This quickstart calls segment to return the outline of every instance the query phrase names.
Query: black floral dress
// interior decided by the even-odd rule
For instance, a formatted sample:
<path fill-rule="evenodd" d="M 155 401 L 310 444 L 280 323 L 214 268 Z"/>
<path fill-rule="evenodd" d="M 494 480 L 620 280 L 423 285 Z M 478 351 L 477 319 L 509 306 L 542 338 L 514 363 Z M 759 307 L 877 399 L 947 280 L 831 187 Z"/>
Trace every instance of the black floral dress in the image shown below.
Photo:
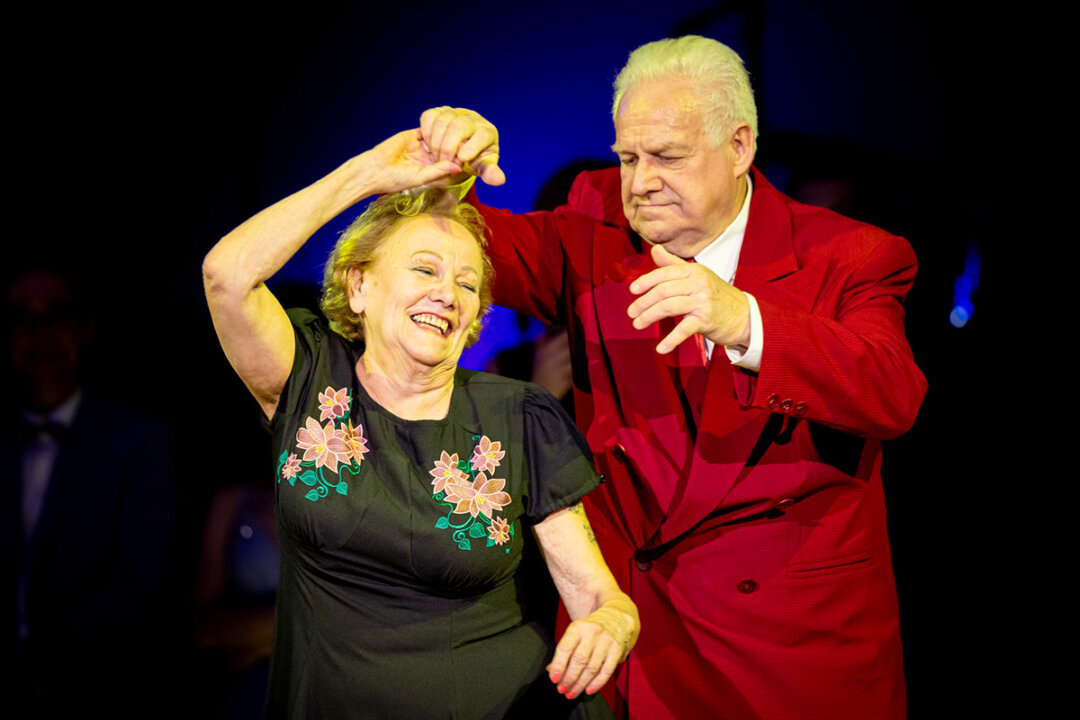
<path fill-rule="evenodd" d="M 329 331 L 326 321 L 306 311 L 289 311 L 298 339 L 293 370 L 272 423 L 276 456 L 277 503 L 282 559 L 268 716 L 295 718 L 483 718 L 603 715 L 598 696 L 584 705 L 566 702 L 554 692 L 544 670 L 553 648 L 552 640 L 531 617 L 516 577 L 525 543 L 533 541 L 527 526 L 578 500 L 599 483 L 584 440 L 556 401 L 538 386 L 459 368 L 448 414 L 443 420 L 405 421 L 374 403 L 359 383 L 354 369 L 363 347 Z"/>

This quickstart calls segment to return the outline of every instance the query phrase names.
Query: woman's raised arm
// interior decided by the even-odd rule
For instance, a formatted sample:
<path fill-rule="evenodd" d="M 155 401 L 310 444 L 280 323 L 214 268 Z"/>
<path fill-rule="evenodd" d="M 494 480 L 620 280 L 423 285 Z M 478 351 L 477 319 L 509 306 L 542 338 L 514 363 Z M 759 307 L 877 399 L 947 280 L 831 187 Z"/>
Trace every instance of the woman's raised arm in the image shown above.
<path fill-rule="evenodd" d="M 553 513 L 535 526 L 534 531 L 553 580 L 572 621 L 559 641 L 548 669 L 549 677 L 567 697 L 572 699 L 583 692 L 596 693 L 611 678 L 618 663 L 624 661 L 637 640 L 640 624 L 637 608 L 629 597 L 621 591 L 603 559 L 582 505 L 580 503 Z"/>
<path fill-rule="evenodd" d="M 204 286 L 215 329 L 229 361 L 259 403 L 267 417 L 272 417 L 292 366 L 295 344 L 293 332 L 284 310 L 265 284 L 320 227 L 348 208 L 373 194 L 393 192 L 424 184 L 436 182 L 462 170 L 459 164 L 448 161 L 435 162 L 420 140 L 418 129 L 400 132 L 370 150 L 351 159 L 325 177 L 258 213 L 221 239 L 207 255 L 203 264 Z"/>

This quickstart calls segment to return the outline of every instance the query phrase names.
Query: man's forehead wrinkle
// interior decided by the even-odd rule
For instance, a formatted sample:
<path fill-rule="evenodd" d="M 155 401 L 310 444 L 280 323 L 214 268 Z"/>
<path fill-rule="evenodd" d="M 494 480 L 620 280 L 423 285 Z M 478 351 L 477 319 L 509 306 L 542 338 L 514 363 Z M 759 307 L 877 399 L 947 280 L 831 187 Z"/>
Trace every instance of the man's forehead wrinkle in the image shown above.
<path fill-rule="evenodd" d="M 664 92 L 658 99 L 655 86 L 648 86 L 637 92 L 631 91 L 623 101 L 616 128 L 616 141 L 612 148 L 617 153 L 631 149 L 637 150 L 643 148 L 650 152 L 660 152 L 677 147 L 689 149 L 705 130 L 700 106 L 687 87 L 676 88 L 674 92 Z"/>
<path fill-rule="evenodd" d="M 702 130 L 692 122 L 692 118 L 664 118 L 665 122 L 657 122 L 641 124 L 628 124 L 620 128 L 616 140 L 611 149 L 616 153 L 640 153 L 659 154 L 672 151 L 684 152 L 692 150 Z"/>

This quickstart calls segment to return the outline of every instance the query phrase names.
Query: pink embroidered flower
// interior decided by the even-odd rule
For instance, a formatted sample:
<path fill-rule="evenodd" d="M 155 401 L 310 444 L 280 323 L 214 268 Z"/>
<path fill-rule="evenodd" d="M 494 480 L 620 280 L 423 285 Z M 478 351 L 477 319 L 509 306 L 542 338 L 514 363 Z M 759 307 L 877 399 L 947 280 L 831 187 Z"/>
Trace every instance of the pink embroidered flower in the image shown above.
<path fill-rule="evenodd" d="M 342 417 L 347 414 L 350 402 L 348 396 L 346 388 L 335 391 L 332 387 L 327 386 L 324 392 L 319 393 L 320 406 L 319 407 L 321 411 L 320 420 L 331 419 Z"/>
<path fill-rule="evenodd" d="M 348 456 L 342 460 L 347 463 L 354 459 L 358 466 L 363 460 L 363 455 L 370 451 L 367 445 L 367 441 L 363 434 L 363 426 L 359 425 L 354 428 L 350 420 L 334 431 L 334 436 L 343 441 L 348 451 Z"/>
<path fill-rule="evenodd" d="M 468 483 L 468 477 L 457 467 L 458 459 L 458 454 L 449 455 L 446 451 L 442 451 L 440 460 L 435 461 L 435 467 L 428 472 L 434 478 L 432 482 L 434 494 L 446 490 L 447 484 Z M 447 500 L 450 496 L 451 491 L 447 490 Z M 456 499 L 451 501 L 455 503 Z"/>
<path fill-rule="evenodd" d="M 502 479 L 494 479 L 488 480 L 484 473 L 479 473 L 476 480 L 471 484 L 455 484 L 453 488 L 457 505 L 452 512 L 459 514 L 467 513 L 475 517 L 481 513 L 490 519 L 494 511 L 500 509 L 511 502 L 510 494 L 502 491 L 506 481 Z"/>
<path fill-rule="evenodd" d="M 463 478 L 451 478 L 447 480 L 443 488 L 445 492 L 443 500 L 452 503 L 458 503 L 471 491 L 472 485 L 467 476 Z"/>
<path fill-rule="evenodd" d="M 509 539 L 509 533 L 510 527 L 508 522 L 502 518 L 493 518 L 489 531 L 489 539 L 493 540 L 495 544 L 500 545 L 505 544 Z"/>
<path fill-rule="evenodd" d="M 303 458 L 304 462 L 314 460 L 316 467 L 324 466 L 336 473 L 339 462 L 346 463 L 350 462 L 351 451 L 344 440 L 338 436 L 333 427 L 333 423 L 328 421 L 324 428 L 312 417 L 308 417 L 305 428 L 300 428 L 297 433 L 297 448 L 305 451 Z"/>
<path fill-rule="evenodd" d="M 474 449 L 474 453 L 471 459 L 471 466 L 473 470 L 481 472 L 493 472 L 499 464 L 498 460 L 504 457 L 505 451 L 501 451 L 501 442 L 497 441 L 493 442 L 484 434 L 478 444 Z"/>
<path fill-rule="evenodd" d="M 301 466 L 299 459 L 295 453 L 290 453 L 281 471 L 281 474 L 284 479 L 290 479 L 296 477 Z"/>

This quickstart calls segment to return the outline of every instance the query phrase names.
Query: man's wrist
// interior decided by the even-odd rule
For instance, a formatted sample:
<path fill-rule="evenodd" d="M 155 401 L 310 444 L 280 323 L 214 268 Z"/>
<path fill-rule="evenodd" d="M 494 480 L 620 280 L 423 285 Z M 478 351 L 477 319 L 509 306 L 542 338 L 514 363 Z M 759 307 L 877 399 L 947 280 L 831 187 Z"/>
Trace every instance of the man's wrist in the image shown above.
<path fill-rule="evenodd" d="M 748 313 L 748 331 L 744 345 L 737 345 L 733 344 L 725 346 L 728 357 L 732 364 L 757 372 L 760 368 L 763 345 L 763 335 L 761 315 L 756 299 L 750 294 L 743 292 L 749 306 Z"/>

